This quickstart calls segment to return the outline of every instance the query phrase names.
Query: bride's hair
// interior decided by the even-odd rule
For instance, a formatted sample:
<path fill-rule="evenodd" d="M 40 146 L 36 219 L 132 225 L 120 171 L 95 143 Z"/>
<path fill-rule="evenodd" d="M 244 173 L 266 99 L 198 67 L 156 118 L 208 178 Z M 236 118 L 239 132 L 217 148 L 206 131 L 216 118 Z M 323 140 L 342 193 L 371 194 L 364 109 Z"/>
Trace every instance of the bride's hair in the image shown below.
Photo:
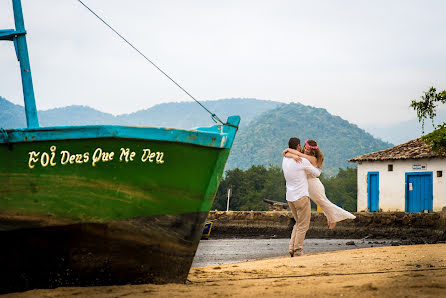
<path fill-rule="evenodd" d="M 316 163 L 318 168 L 322 168 L 322 167 L 324 160 L 324 156 L 315 140 L 306 140 L 305 145 L 307 146 L 305 147 L 309 149 L 309 155 L 316 157 L 317 162 Z"/>

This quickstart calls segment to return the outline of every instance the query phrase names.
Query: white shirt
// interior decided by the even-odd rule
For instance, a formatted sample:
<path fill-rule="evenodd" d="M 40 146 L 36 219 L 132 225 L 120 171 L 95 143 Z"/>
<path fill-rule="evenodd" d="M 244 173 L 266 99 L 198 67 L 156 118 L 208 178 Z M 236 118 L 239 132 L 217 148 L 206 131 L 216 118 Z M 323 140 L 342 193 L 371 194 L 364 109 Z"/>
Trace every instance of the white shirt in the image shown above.
<path fill-rule="evenodd" d="M 321 170 L 311 165 L 311 163 L 306 159 L 302 157 L 301 162 L 297 162 L 291 158 L 283 157 L 282 168 L 286 182 L 286 201 L 295 201 L 305 196 L 309 196 L 308 187 L 307 174 L 314 177 L 319 177 Z"/>

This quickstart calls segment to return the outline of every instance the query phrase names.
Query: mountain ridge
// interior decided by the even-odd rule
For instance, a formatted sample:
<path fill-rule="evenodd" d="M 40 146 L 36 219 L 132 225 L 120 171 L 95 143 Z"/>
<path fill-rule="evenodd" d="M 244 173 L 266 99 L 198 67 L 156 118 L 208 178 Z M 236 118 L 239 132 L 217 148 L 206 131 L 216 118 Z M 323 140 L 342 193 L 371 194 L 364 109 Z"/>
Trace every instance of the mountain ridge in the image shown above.
<path fill-rule="evenodd" d="M 211 117 L 207 112 L 194 102 L 170 102 L 156 105 L 152 107 L 134 112 L 120 115 L 112 115 L 87 106 L 77 105 L 38 111 L 39 122 L 41 127 L 52 126 L 77 125 L 107 125 L 105 124 L 140 126 L 162 126 L 189 129 L 193 127 L 197 127 L 210 126 L 215 124 Z M 211 111 L 219 111 L 217 115 L 222 121 L 226 120 L 228 116 L 241 113 L 242 119 L 241 126 L 245 125 L 254 118 L 257 114 L 282 104 L 282 103 L 269 100 L 260 100 L 252 98 L 230 98 L 210 101 L 201 101 Z M 24 108 L 23 106 L 14 104 L 0 96 L 0 126 L 6 129 L 26 127 L 26 122 Z M 70 113 L 70 117 L 66 117 L 65 113 Z M 17 118 L 17 114 L 22 116 Z"/>

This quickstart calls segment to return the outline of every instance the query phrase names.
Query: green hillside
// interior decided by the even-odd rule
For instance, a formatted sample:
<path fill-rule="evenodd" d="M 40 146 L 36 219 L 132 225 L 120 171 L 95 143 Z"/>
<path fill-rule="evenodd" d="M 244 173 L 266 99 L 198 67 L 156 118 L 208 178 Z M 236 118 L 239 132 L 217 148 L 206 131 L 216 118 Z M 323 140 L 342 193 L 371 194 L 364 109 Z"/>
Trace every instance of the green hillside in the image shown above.
<path fill-rule="evenodd" d="M 375 138 L 355 125 L 337 116 L 330 115 L 325 109 L 311 107 L 296 103 L 282 105 L 262 114 L 250 123 L 249 127 L 239 132 L 234 143 L 228 163 L 227 169 L 238 168 L 247 169 L 253 165 L 272 165 L 281 166 L 282 159 L 281 152 L 287 147 L 288 139 L 294 136 L 300 138 L 303 142 L 307 139 L 314 139 L 318 142 L 325 157 L 323 172 L 328 175 L 335 175 L 338 169 L 355 166 L 346 160 L 362 154 L 385 149 L 393 145 Z"/>
<path fill-rule="evenodd" d="M 172 102 L 157 105 L 147 109 L 130 114 L 118 116 L 122 123 L 126 125 L 141 125 L 162 126 L 180 128 L 186 128 L 210 126 L 215 124 L 207 112 L 195 102 Z M 229 99 L 224 99 L 213 101 L 203 101 L 202 103 L 211 111 L 215 113 L 222 121 L 226 121 L 227 117 L 233 115 L 237 115 L 241 116 L 241 126 L 244 127 L 254 118 L 264 112 L 283 104 L 278 102 L 248 98 L 233 98 Z"/>

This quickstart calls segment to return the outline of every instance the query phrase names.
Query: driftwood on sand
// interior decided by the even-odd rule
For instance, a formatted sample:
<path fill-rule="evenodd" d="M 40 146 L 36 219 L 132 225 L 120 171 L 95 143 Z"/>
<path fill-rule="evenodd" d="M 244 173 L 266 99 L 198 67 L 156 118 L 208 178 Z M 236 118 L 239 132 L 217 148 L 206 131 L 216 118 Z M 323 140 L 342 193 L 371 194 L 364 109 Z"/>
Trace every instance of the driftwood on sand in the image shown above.
<path fill-rule="evenodd" d="M 272 200 L 267 199 L 263 199 L 263 201 L 269 204 L 269 211 L 275 211 L 288 210 L 289 208 L 288 204 Z"/>

